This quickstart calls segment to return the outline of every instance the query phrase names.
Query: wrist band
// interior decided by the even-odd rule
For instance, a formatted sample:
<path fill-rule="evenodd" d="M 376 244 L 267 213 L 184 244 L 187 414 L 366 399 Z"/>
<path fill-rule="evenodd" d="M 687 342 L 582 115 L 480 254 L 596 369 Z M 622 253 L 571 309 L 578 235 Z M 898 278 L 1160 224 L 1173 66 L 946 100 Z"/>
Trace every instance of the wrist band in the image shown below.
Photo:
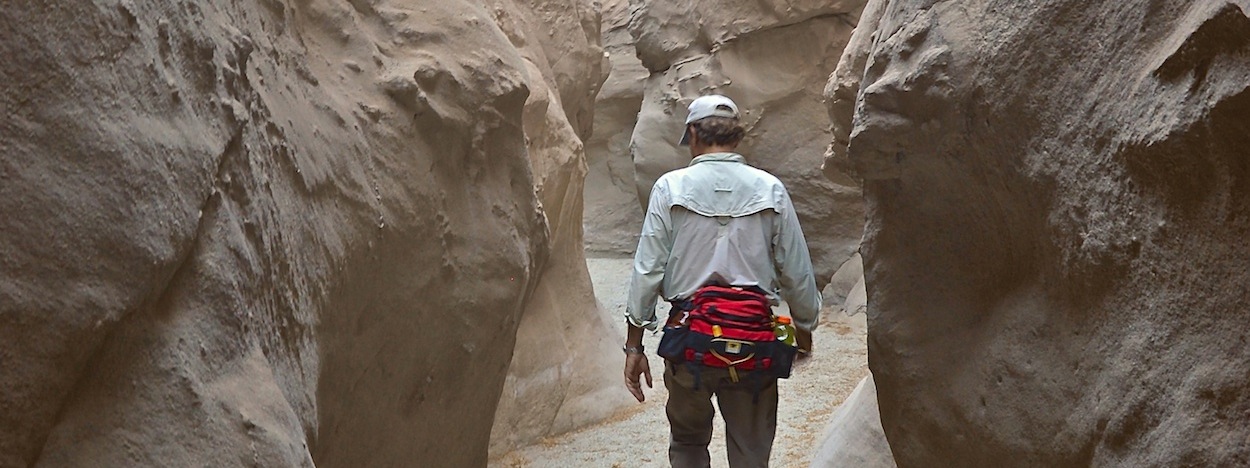
<path fill-rule="evenodd" d="M 644 354 L 644 349 L 642 345 L 639 345 L 635 347 L 625 346 L 621 349 L 627 354 Z"/>

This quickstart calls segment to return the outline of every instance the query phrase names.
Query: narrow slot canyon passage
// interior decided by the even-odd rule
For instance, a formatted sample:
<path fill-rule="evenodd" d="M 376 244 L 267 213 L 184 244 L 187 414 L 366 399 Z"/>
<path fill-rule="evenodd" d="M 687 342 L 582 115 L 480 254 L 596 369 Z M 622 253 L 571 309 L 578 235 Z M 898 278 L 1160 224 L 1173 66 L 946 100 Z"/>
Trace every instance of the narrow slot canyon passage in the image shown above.
<path fill-rule="evenodd" d="M 771 461 L 775 467 L 809 467 L 817 456 L 835 411 L 869 373 L 863 264 L 856 253 L 863 228 L 863 207 L 858 184 L 846 176 L 831 179 L 821 168 L 831 137 L 824 87 L 853 31 L 864 3 L 857 1 L 819 6 L 820 15 L 790 11 L 791 19 L 760 19 L 749 35 L 722 31 L 724 42 L 713 51 L 700 51 L 690 38 L 651 26 L 679 19 L 657 3 L 631 8 L 629 1 L 613 0 L 603 3 L 601 38 L 607 60 L 606 77 L 595 100 L 594 130 L 585 143 L 586 169 L 581 227 L 586 263 L 598 308 L 581 313 L 602 315 L 585 321 L 609 323 L 610 336 L 589 338 L 604 341 L 612 356 L 604 360 L 609 378 L 599 403 L 613 412 L 568 431 L 553 430 L 539 439 L 530 438 L 503 452 L 492 452 L 490 467 L 666 467 L 669 463 L 669 425 L 665 413 L 664 360 L 654 353 L 662 334 L 647 332 L 643 341 L 655 388 L 644 388 L 646 402 L 637 404 L 627 393 L 621 375 L 625 365 L 618 348 L 625 342 L 625 304 L 629 288 L 632 258 L 642 224 L 642 206 L 656 177 L 690 163 L 689 150 L 677 144 L 688 103 L 702 94 L 725 94 L 741 106 L 746 135 L 739 150 L 749 164 L 779 177 L 791 193 L 813 260 L 818 288 L 824 287 L 824 305 L 814 337 L 814 357 L 787 379 L 779 379 L 779 414 Z M 718 408 L 709 450 L 714 467 L 727 467 L 725 429 Z M 874 416 L 870 431 L 857 426 L 843 432 L 881 440 L 873 449 L 888 452 Z M 721 30 L 720 15 L 702 8 L 711 30 Z M 496 422 L 495 438 L 505 438 L 523 425 L 502 428 Z M 665 318 L 670 305 L 661 301 L 656 314 Z M 775 313 L 790 314 L 784 302 Z M 675 50 L 660 37 L 677 41 Z M 856 449 L 867 451 L 870 444 L 860 443 Z"/>
<path fill-rule="evenodd" d="M 862 263 L 856 251 L 862 232 L 862 203 L 857 184 L 849 176 L 831 177 L 820 168 L 832 137 L 824 88 L 857 22 L 864 2 L 842 2 L 785 11 L 777 18 L 753 18 L 748 32 L 732 30 L 728 19 L 701 1 L 682 6 L 703 17 L 709 34 L 723 36 L 714 50 L 704 50 L 694 37 L 656 26 L 670 23 L 695 28 L 664 5 L 612 0 L 603 3 L 601 35 L 608 73 L 595 101 L 593 132 L 585 142 L 586 164 L 582 224 L 587 267 L 598 308 L 582 314 L 600 315 L 610 326 L 610 336 L 595 336 L 612 355 L 603 364 L 609 376 L 597 405 L 614 409 L 600 420 L 588 418 L 568 431 L 553 431 L 492 452 L 491 467 L 599 466 L 668 467 L 669 424 L 665 415 L 664 360 L 655 353 L 662 334 L 646 332 L 643 342 L 654 381 L 643 404 L 631 400 L 622 381 L 623 360 L 617 348 L 625 341 L 624 313 L 634 253 L 651 184 L 665 172 L 687 166 L 692 156 L 677 142 L 689 102 L 702 94 L 723 93 L 739 104 L 747 134 L 740 149 L 748 164 L 776 174 L 791 193 L 806 239 L 824 301 L 814 338 L 815 356 L 788 379 L 779 380 L 778 427 L 770 461 L 780 467 L 809 467 L 817 455 L 835 410 L 867 375 L 866 304 Z M 714 467 L 727 467 L 724 424 L 717 414 L 710 449 Z M 876 450 L 878 459 L 890 460 L 883 442 L 873 447 L 858 440 L 856 450 Z M 497 422 L 495 439 L 503 439 L 525 425 L 515 423 L 504 429 Z M 874 416 L 865 437 L 884 440 Z M 852 460 L 843 453 L 823 462 L 834 465 Z M 656 314 L 667 317 L 669 305 L 661 301 Z M 510 420 L 526 421 L 511 411 L 504 411 Z M 784 302 L 776 312 L 789 315 Z M 842 431 L 857 434 L 860 425 Z"/>
<path fill-rule="evenodd" d="M 714 93 L 737 103 L 707 111 L 741 126 L 742 144 L 714 153 L 763 184 L 777 208 L 693 217 L 710 231 L 756 215 L 793 214 L 772 227 L 802 225 L 815 286 L 823 298 L 812 358 L 781 382 L 773 467 L 1250 467 L 1250 38 L 1250 0 L 65 0 L 5 2 L 0 8 L 0 407 L 0 468 L 244 466 L 252 467 L 623 468 L 668 466 L 669 428 L 658 333 L 642 337 L 655 384 L 637 404 L 622 379 L 629 328 L 622 317 L 650 190 L 666 174 L 691 166 L 692 148 L 678 144 L 692 103 Z M 777 345 L 766 323 L 764 300 L 754 297 L 755 344 Z M 717 416 L 710 451 L 714 467 L 727 467 L 725 429 Z"/>

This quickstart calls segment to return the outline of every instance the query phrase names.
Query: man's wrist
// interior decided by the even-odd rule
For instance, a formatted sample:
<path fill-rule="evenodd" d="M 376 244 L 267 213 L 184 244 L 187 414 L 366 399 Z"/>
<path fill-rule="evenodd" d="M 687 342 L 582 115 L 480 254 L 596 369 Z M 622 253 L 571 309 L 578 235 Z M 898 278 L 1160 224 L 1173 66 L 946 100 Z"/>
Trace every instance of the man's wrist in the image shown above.
<path fill-rule="evenodd" d="M 627 355 L 634 354 L 643 354 L 643 347 L 642 343 L 643 339 L 643 328 L 635 326 L 631 324 L 628 328 L 626 336 L 625 345 L 623 349 Z"/>

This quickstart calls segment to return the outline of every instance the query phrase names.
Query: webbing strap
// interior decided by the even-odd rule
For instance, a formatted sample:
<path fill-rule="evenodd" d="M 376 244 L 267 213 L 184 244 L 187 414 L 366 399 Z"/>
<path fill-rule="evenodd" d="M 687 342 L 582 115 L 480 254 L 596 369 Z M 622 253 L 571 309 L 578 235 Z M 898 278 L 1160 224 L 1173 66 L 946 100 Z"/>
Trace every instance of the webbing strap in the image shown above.
<path fill-rule="evenodd" d="M 694 380 L 694 385 L 693 390 L 698 391 L 701 384 L 701 372 L 703 365 L 703 359 L 704 355 L 700 352 L 696 352 L 694 361 L 689 362 Z"/>
<path fill-rule="evenodd" d="M 751 359 L 755 356 L 755 353 L 752 353 L 745 357 L 741 359 L 735 360 L 731 360 L 723 356 L 715 350 L 713 349 L 709 350 L 712 355 L 718 359 L 726 363 L 730 367 L 732 367 L 745 362 Z"/>
<path fill-rule="evenodd" d="M 733 361 L 721 355 L 714 350 L 709 350 L 712 355 L 728 365 L 729 374 L 732 382 L 736 383 L 740 380 L 737 372 L 736 365 L 747 361 L 751 359 L 756 355 L 752 353 L 741 359 Z"/>

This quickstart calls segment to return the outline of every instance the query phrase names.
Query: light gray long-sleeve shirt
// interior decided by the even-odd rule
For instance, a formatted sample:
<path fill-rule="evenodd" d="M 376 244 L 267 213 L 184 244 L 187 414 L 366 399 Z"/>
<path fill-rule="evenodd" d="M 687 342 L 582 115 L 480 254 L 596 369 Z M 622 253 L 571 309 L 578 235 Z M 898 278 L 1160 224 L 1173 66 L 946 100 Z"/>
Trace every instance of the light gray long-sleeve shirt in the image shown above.
<path fill-rule="evenodd" d="M 788 302 L 795 326 L 808 331 L 815 329 L 821 304 L 806 243 L 787 190 L 775 176 L 746 164 L 742 155 L 731 153 L 710 153 L 694 158 L 689 166 L 663 175 L 653 187 L 635 256 L 626 316 L 630 324 L 654 330 L 662 320 L 656 318 L 655 309 L 658 296 L 670 301 L 690 298 L 700 287 L 712 282 L 736 286 L 757 286 L 769 292 L 775 306 L 779 297 Z"/>

